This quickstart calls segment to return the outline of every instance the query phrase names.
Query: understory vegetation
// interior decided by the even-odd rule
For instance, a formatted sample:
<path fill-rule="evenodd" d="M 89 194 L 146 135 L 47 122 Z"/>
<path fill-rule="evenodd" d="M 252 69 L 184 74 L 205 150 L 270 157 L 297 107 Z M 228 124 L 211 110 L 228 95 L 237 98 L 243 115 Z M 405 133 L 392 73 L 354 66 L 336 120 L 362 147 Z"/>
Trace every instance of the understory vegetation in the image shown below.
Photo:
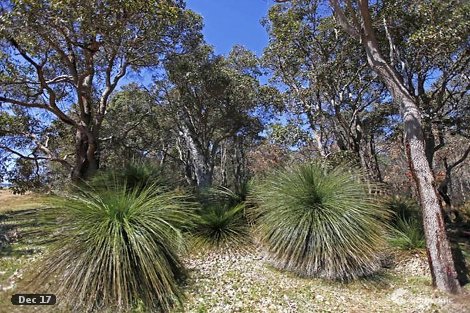
<path fill-rule="evenodd" d="M 159 0 L 0 0 L 0 313 L 5 312 L 109 313 L 248 312 L 462 312 L 470 307 L 470 49 L 470 1 L 271 0 L 207 1 Z M 10 306 L 12 294 L 56 293 L 58 301 L 55 306 Z M 255 17 L 265 36 L 240 25 Z M 251 40 L 239 44 L 225 28 L 228 24 L 236 34 Z M 232 44 L 229 50 L 205 39 L 206 34 L 219 34 L 208 38 Z M 195 8 L 224 21 L 219 25 L 197 13 Z"/>
<path fill-rule="evenodd" d="M 377 200 L 369 193 L 367 184 L 361 180 L 360 176 L 351 169 L 340 166 L 333 169 L 319 164 L 305 164 L 279 172 L 275 172 L 256 188 L 255 195 L 258 206 L 258 221 L 257 231 L 265 244 L 274 264 L 279 268 L 292 271 L 304 276 L 321 277 L 331 279 L 346 280 L 372 274 L 380 267 L 378 254 L 384 243 L 385 226 L 382 221 L 387 219 L 388 212 L 377 205 Z"/>
<path fill-rule="evenodd" d="M 48 221 L 49 237 L 54 238 L 46 247 L 47 253 L 36 261 L 35 269 L 29 270 L 29 289 L 54 291 L 61 298 L 61 307 L 63 311 L 103 312 L 107 310 L 115 312 L 170 312 L 181 310 L 196 299 L 186 297 L 188 280 L 192 281 L 192 264 L 188 257 L 198 260 L 224 258 L 253 262 L 254 252 L 263 254 L 262 262 L 281 271 L 277 275 L 318 278 L 351 283 L 360 277 L 373 281 L 384 273 L 384 260 L 392 257 L 396 249 L 415 252 L 423 256 L 424 241 L 422 228 L 418 223 L 419 212 L 413 200 L 401 197 L 391 197 L 385 201 L 380 197 L 380 187 L 368 184 L 356 169 L 344 165 L 334 167 L 330 164 L 308 163 L 272 172 L 264 178 L 250 183 L 249 194 L 238 194 L 224 187 L 213 188 L 194 195 L 168 186 L 148 184 L 146 174 L 137 179 L 135 173 L 154 173 L 158 169 L 150 170 L 148 164 L 130 164 L 120 172 L 120 180 L 115 179 L 116 170 L 105 173 L 100 177 L 113 177 L 106 186 L 100 183 L 73 188 L 64 194 L 50 197 L 46 202 L 51 209 L 44 209 L 40 219 Z M 198 282 L 193 281 L 190 288 L 198 288 Z M 4 243 L 7 247 L 17 239 Z M 200 303 L 199 308 L 210 308 Z"/>
<path fill-rule="evenodd" d="M 84 311 L 111 309 L 124 312 L 140 303 L 150 310 L 168 311 L 177 304 L 181 304 L 182 298 L 181 283 L 185 276 L 185 271 L 179 255 L 184 249 L 182 231 L 190 226 L 194 208 L 185 195 L 175 192 L 163 191 L 154 185 L 131 189 L 124 183 L 107 189 L 81 190 L 54 201 L 50 204 L 63 209 L 58 216 L 59 228 L 57 247 L 53 247 L 42 263 L 36 282 L 38 287 L 52 279 L 58 288 L 55 292 L 61 298 L 64 305 L 69 305 L 73 310 Z"/>
<path fill-rule="evenodd" d="M 397 196 L 389 198 L 385 203 L 386 207 L 392 212 L 392 217 L 390 223 L 390 227 L 388 240 L 390 245 L 403 250 L 424 249 L 425 247 L 425 237 L 422 222 L 422 217 L 419 211 L 419 207 L 417 203 L 411 199 Z"/>

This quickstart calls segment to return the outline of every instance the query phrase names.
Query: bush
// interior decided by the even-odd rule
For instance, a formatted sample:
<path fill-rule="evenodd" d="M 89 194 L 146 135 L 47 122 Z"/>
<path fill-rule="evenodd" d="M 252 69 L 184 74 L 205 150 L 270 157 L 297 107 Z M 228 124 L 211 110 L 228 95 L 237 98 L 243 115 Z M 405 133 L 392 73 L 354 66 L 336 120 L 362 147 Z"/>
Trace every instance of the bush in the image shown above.
<path fill-rule="evenodd" d="M 422 224 L 422 215 L 418 204 L 414 199 L 398 196 L 393 196 L 385 201 L 385 207 L 392 213 L 392 217 L 390 220 L 390 227 L 388 241 L 391 246 L 403 250 L 411 250 L 423 248 L 425 247 L 425 239 L 424 230 Z"/>
<path fill-rule="evenodd" d="M 232 207 L 226 207 L 218 205 L 211 205 L 201 209 L 196 220 L 196 225 L 192 233 L 195 246 L 199 248 L 212 248 L 233 249 L 237 249 L 241 248 L 249 242 L 249 227 L 243 215 L 244 208 L 244 204 L 240 203 Z"/>
<path fill-rule="evenodd" d="M 181 303 L 182 293 L 179 284 L 185 276 L 185 270 L 177 254 L 182 247 L 181 228 L 185 228 L 192 215 L 192 206 L 183 195 L 172 192 L 163 192 L 158 187 L 152 186 L 130 190 L 123 186 L 107 190 L 82 190 L 77 194 L 53 202 L 62 208 L 63 226 L 60 244 L 46 257 L 38 282 L 43 282 L 57 277 L 58 287 L 56 291 L 62 302 L 81 312 L 109 309 L 113 311 L 126 311 L 140 303 L 151 311 L 168 311 L 173 307 Z"/>
<path fill-rule="evenodd" d="M 233 190 L 223 186 L 219 186 L 213 187 L 207 190 L 205 198 L 212 202 L 216 202 L 220 204 L 227 204 L 230 206 L 234 206 L 238 204 L 246 202 L 249 193 L 252 186 L 251 180 L 243 183 L 237 187 Z"/>
<path fill-rule="evenodd" d="M 255 188 L 253 196 L 258 204 L 257 212 L 258 218 L 257 230 L 275 266 L 281 269 L 292 271 L 301 275 L 343 280 L 347 280 L 370 274 L 379 268 L 380 264 L 377 253 L 383 245 L 384 223 L 388 212 L 379 207 L 367 190 L 367 184 L 361 181 L 358 175 L 349 171 L 345 167 L 328 168 L 319 164 L 306 164 L 275 173 Z"/>
<path fill-rule="evenodd" d="M 169 183 L 164 174 L 162 168 L 151 163 L 147 162 L 134 162 L 127 164 L 123 169 L 117 169 L 103 170 L 97 173 L 87 184 L 94 189 L 108 189 L 111 187 L 126 185 L 128 190 L 139 189 L 143 189 L 152 185 L 157 185 L 164 188 Z"/>
<path fill-rule="evenodd" d="M 424 231 L 421 222 L 416 219 L 407 219 L 400 217 L 397 221 L 395 226 L 391 229 L 390 233 L 389 240 L 390 245 L 396 248 L 403 250 L 409 250 L 420 249 L 425 248 L 426 245 Z"/>
<path fill-rule="evenodd" d="M 385 200 L 385 205 L 386 209 L 392 213 L 392 217 L 390 220 L 390 224 L 397 226 L 399 221 L 408 220 L 421 220 L 421 215 L 419 206 L 417 202 L 413 199 L 399 196 L 392 196 Z"/>

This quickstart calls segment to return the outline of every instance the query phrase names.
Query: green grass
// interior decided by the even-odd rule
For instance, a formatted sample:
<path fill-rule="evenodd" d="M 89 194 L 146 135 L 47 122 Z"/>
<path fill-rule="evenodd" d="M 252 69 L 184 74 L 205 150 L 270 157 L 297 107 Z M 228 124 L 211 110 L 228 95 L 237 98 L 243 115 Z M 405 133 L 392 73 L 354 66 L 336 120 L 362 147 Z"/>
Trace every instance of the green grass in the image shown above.
<path fill-rule="evenodd" d="M 357 277 L 371 274 L 380 267 L 377 253 L 384 245 L 384 221 L 387 217 L 387 211 L 382 209 L 367 191 L 367 185 L 360 179 L 360 175 L 342 167 L 331 168 L 317 164 L 305 164 L 274 173 L 254 189 L 253 197 L 257 200 L 258 206 L 256 210 L 258 217 L 257 231 L 268 252 L 273 263 L 278 268 L 295 272 L 303 276 L 323 277 L 329 279 L 349 280 Z"/>
<path fill-rule="evenodd" d="M 393 214 L 388 222 L 392 225 L 397 225 L 401 221 L 417 220 L 421 220 L 421 213 L 419 205 L 415 200 L 407 197 L 400 196 L 391 196 L 385 199 L 384 204 L 385 208 Z"/>

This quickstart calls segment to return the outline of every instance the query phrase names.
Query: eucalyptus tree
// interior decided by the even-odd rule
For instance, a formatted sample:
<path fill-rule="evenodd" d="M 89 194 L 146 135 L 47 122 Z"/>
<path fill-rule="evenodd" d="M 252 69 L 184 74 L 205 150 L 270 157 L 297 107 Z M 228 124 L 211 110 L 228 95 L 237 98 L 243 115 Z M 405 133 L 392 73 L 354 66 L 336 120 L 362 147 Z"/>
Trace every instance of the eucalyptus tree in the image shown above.
<path fill-rule="evenodd" d="M 262 129 L 261 120 L 257 110 L 269 102 L 269 95 L 273 92 L 271 88 L 261 86 L 258 80 L 260 73 L 255 56 L 250 52 L 241 47 L 235 47 L 227 57 L 214 55 L 210 47 L 203 44 L 196 44 L 190 54 L 176 54 L 170 58 L 166 64 L 167 80 L 157 81 L 155 87 L 158 101 L 162 107 L 166 109 L 173 122 L 175 132 L 179 141 L 177 145 L 179 156 L 185 167 L 185 175 L 188 182 L 201 188 L 211 186 L 213 179 L 215 161 L 220 152 L 221 144 L 230 139 L 256 136 Z"/>
<path fill-rule="evenodd" d="M 445 291 L 455 293 L 459 292 L 460 288 L 444 223 L 443 213 L 434 181 L 433 171 L 429 162 L 429 156 L 426 152 L 424 125 L 422 116 L 423 112 L 410 88 L 411 84 L 406 84 L 406 77 L 403 70 L 399 68 L 407 59 L 396 62 L 395 47 L 392 36 L 388 35 L 385 27 L 385 34 L 390 47 L 389 52 L 391 57 L 388 61 L 384 56 L 384 47 L 380 45 L 368 1 L 360 0 L 353 5 L 350 1 L 343 2 L 330 0 L 338 24 L 353 38 L 361 42 L 366 53 L 369 66 L 375 71 L 384 82 L 389 90 L 395 102 L 399 105 L 404 125 L 404 129 L 407 152 L 413 177 L 416 183 L 422 207 L 428 255 L 434 285 Z M 436 25 L 450 31 L 457 31 L 454 35 L 461 42 L 466 42 L 469 28 L 454 29 L 448 19 L 440 19 Z M 451 13 L 450 7 L 440 13 Z M 419 35 L 419 32 L 412 32 L 408 35 Z M 435 35 L 439 34 L 439 30 L 430 32 Z M 455 51 L 444 51 L 445 54 L 454 53 Z M 347 18 L 346 12 L 351 13 L 351 18 Z M 424 88 L 424 82 L 417 85 Z M 426 29 L 423 20 L 422 30 Z M 426 4 L 420 3 L 422 9 Z M 463 6 L 464 2 L 457 1 Z"/>
<path fill-rule="evenodd" d="M 335 151 L 335 147 L 341 151 L 350 151 L 373 180 L 382 180 L 376 157 L 375 143 L 377 132 L 383 125 L 385 115 L 393 113 L 377 109 L 385 106 L 383 85 L 376 78 L 374 74 L 364 63 L 360 45 L 333 27 L 334 22 L 331 16 L 325 14 L 321 11 L 322 1 L 295 1 L 292 6 L 272 6 L 265 21 L 269 35 L 269 44 L 264 53 L 264 64 L 272 70 L 274 83 L 279 83 L 284 87 L 287 100 L 290 104 L 288 110 L 297 115 L 305 116 L 315 140 L 318 154 L 322 157 L 328 157 Z"/>
<path fill-rule="evenodd" d="M 34 128 L 8 135 L 6 145 L 2 145 L 3 151 L 33 159 L 46 159 L 63 163 L 70 169 L 72 179 L 77 180 L 89 177 L 99 168 L 100 152 L 100 134 L 111 96 L 127 73 L 157 65 L 166 52 L 180 50 L 185 39 L 196 34 L 201 25 L 200 20 L 195 14 L 185 10 L 182 1 L 162 0 L 143 1 L 139 0 L 109 0 L 105 1 L 87 0 L 45 0 L 33 1 L 27 0 L 9 1 L 1 1 L 0 52 L 0 103 L 3 112 L 14 117 L 18 107 L 23 107 L 28 115 L 43 114 L 37 120 L 41 128 L 46 128 L 53 121 L 60 121 L 75 133 L 73 153 L 74 161 L 69 161 L 66 155 L 53 153 L 48 147 L 49 133 L 38 134 Z M 13 137 L 24 140 L 23 149 L 14 150 L 8 142 Z M 34 149 L 35 153 L 27 152 L 28 148 Z"/>
<path fill-rule="evenodd" d="M 426 157 L 430 167 L 437 170 L 444 168 L 447 177 L 440 185 L 438 190 L 450 206 L 450 201 L 445 190 L 451 179 L 451 172 L 467 158 L 470 152 L 470 130 L 468 120 L 469 113 L 470 59 L 469 49 L 470 13 L 470 4 L 458 1 L 448 2 L 431 2 L 431 5 L 421 1 L 394 1 L 383 4 L 378 13 L 383 25 L 378 31 L 382 33 L 380 39 L 387 48 L 389 62 L 403 78 L 403 82 L 421 112 Z M 436 157 L 450 142 L 461 139 L 463 145 L 463 151 L 452 160 L 442 156 L 443 162 L 435 162 Z"/>
<path fill-rule="evenodd" d="M 133 83 L 122 87 L 120 91 L 116 92 L 110 103 L 108 111 L 103 123 L 102 136 L 102 144 L 103 148 L 102 159 L 102 165 L 108 167 L 123 167 L 131 160 L 141 160 L 147 158 L 151 158 L 163 165 L 167 159 L 168 151 L 172 145 L 170 127 L 168 119 L 154 102 L 154 98 L 150 90 Z"/>
<path fill-rule="evenodd" d="M 408 2 L 376 2 L 371 6 L 367 0 L 350 1 L 328 0 L 335 20 L 335 24 L 352 39 L 361 44 L 367 58 L 367 64 L 383 81 L 399 109 L 403 124 L 405 143 L 411 171 L 416 184 L 422 209 L 426 239 L 427 252 L 434 285 L 441 290 L 453 293 L 461 292 L 445 227 L 443 214 L 435 182 L 426 147 L 425 122 L 423 118 L 424 112 L 408 79 L 417 82 L 417 87 L 426 88 L 424 77 L 418 78 L 413 75 L 406 75 L 406 66 L 414 58 L 420 57 L 415 54 L 400 55 L 395 43 L 395 38 L 391 34 L 389 25 L 391 21 L 399 23 L 393 27 L 400 27 L 405 46 L 415 39 L 428 43 L 423 49 L 440 47 L 446 39 L 450 40 L 449 51 L 444 46 L 442 52 L 451 61 L 457 62 L 461 53 L 468 54 L 468 35 L 469 31 L 468 16 L 470 5 L 464 1 L 456 1 L 448 3 L 416 1 Z M 400 14 L 380 16 L 380 11 L 392 4 L 396 4 L 402 12 L 417 12 L 421 18 L 418 24 L 418 30 L 406 27 Z M 444 77 L 443 81 L 448 81 L 447 72 L 439 73 L 436 66 L 432 65 L 427 73 L 436 72 Z M 452 16 L 458 6 L 456 21 Z M 448 94 L 447 88 L 444 87 L 444 92 L 435 94 Z M 277 2 L 291 2 L 286 0 L 277 0 Z M 306 1 L 293 1 L 294 3 Z"/>

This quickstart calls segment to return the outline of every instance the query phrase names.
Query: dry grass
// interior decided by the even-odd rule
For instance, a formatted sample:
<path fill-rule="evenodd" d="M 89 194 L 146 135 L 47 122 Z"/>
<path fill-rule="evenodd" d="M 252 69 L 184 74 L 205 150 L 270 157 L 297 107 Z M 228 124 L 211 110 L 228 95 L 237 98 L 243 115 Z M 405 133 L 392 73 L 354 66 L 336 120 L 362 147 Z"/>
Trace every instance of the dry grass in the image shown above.
<path fill-rule="evenodd" d="M 14 195 L 10 190 L 4 189 L 6 190 L 0 190 L 0 213 L 11 211 L 15 211 L 29 209 L 34 209 L 41 208 L 46 206 L 46 202 L 47 196 L 45 195 L 33 193 L 27 193 L 23 195 Z"/>

